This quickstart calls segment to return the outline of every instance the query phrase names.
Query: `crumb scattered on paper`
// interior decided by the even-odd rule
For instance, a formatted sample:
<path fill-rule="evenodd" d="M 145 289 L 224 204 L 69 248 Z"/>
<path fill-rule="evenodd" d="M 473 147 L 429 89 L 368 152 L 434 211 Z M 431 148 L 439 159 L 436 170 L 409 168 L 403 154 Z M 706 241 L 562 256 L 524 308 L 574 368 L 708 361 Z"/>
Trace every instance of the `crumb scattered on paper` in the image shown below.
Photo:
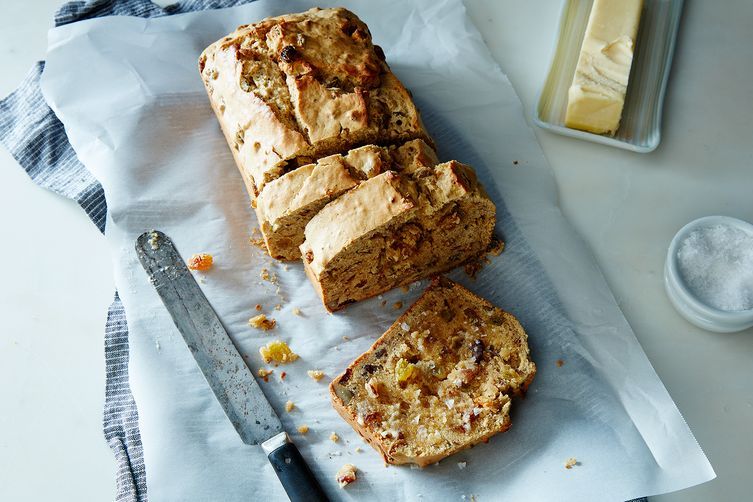
<path fill-rule="evenodd" d="M 299 433 L 304 435 L 308 433 L 309 431 L 309 427 L 306 425 L 302 425 L 297 428 L 297 429 Z"/>
<path fill-rule="evenodd" d="M 354 465 L 350 464 L 346 464 L 336 473 L 336 480 L 341 489 L 353 482 L 356 481 L 357 477 L 356 475 L 357 469 Z"/>
<path fill-rule="evenodd" d="M 556 366 L 558 367 L 562 367 L 564 364 L 564 360 L 560 359 L 557 359 L 556 362 Z"/>
<path fill-rule="evenodd" d="M 335 432 L 332 432 L 330 436 L 329 435 L 329 439 L 333 441 L 334 442 L 338 442 L 340 438 Z"/>
<path fill-rule="evenodd" d="M 395 309 L 397 310 L 402 308 L 403 304 L 403 302 L 402 301 L 398 301 L 394 303 L 393 304 L 393 309 Z"/>
<path fill-rule="evenodd" d="M 271 369 L 260 368 L 257 373 L 259 377 L 263 379 L 266 382 L 270 381 L 269 380 L 269 375 L 270 375 L 275 371 Z"/>
<path fill-rule="evenodd" d="M 262 234 L 258 228 L 254 228 L 252 231 L 252 235 L 249 238 L 249 242 L 256 247 L 261 249 L 266 252 L 266 246 Z"/>
<path fill-rule="evenodd" d="M 483 265 L 480 260 L 476 259 L 468 263 L 464 266 L 464 270 L 466 274 L 473 279 L 475 279 L 478 272 L 482 269 Z"/>
<path fill-rule="evenodd" d="M 320 381 L 324 376 L 325 375 L 323 371 L 319 370 L 308 370 L 307 373 L 309 377 L 316 381 Z"/>
<path fill-rule="evenodd" d="M 504 241 L 495 236 L 494 236 L 491 241 L 487 249 L 487 253 L 488 253 L 494 256 L 498 256 L 505 250 L 505 245 Z"/>
<path fill-rule="evenodd" d="M 248 320 L 249 326 L 266 331 L 271 330 L 276 327 L 276 320 L 272 318 L 267 318 L 267 316 L 263 314 L 258 315 L 253 317 Z"/>
<path fill-rule="evenodd" d="M 403 285 L 401 288 L 402 291 L 408 293 L 410 289 L 408 285 Z"/>
<path fill-rule="evenodd" d="M 458 462 L 457 465 L 460 470 L 464 470 L 467 466 L 467 462 L 465 461 L 460 461 L 462 462 Z"/>
<path fill-rule="evenodd" d="M 262 310 L 262 305 L 260 304 L 256 304 L 255 306 L 255 310 L 260 311 Z"/>
<path fill-rule="evenodd" d="M 282 381 L 284 381 L 287 375 L 288 374 L 284 371 L 282 371 L 280 375 L 281 382 Z"/>
<path fill-rule="evenodd" d="M 295 306 L 292 310 L 292 313 L 297 316 L 302 316 L 302 313 L 300 309 L 296 307 Z"/>
<path fill-rule="evenodd" d="M 579 465 L 579 463 L 576 458 L 572 457 L 570 457 L 565 461 L 564 465 L 566 469 L 571 469 L 575 466 Z"/>
<path fill-rule="evenodd" d="M 288 400 L 285 404 L 285 411 L 289 413 L 290 412 L 295 408 L 295 404 L 292 401 Z"/>

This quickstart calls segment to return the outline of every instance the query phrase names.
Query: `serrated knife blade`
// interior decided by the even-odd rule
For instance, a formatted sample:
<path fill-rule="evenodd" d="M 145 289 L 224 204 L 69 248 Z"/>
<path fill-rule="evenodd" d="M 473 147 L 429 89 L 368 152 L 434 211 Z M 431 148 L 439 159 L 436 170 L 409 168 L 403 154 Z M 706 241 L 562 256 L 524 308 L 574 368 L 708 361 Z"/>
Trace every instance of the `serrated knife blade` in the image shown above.
<path fill-rule="evenodd" d="M 136 241 L 136 252 L 153 285 L 172 318 L 214 394 L 244 443 L 252 445 L 261 445 L 289 497 L 293 502 L 306 501 L 329 501 L 299 451 L 284 431 L 280 420 L 211 306 L 169 237 L 156 229 L 141 234 Z"/>

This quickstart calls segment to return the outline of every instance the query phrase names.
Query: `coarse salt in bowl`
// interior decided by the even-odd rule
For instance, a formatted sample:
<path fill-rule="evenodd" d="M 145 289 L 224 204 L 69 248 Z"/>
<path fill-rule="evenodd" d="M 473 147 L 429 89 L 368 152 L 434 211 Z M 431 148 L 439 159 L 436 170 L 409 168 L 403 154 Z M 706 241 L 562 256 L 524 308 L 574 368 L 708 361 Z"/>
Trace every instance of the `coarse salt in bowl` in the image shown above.
<path fill-rule="evenodd" d="M 666 258 L 664 274 L 666 291 L 672 304 L 684 318 L 698 327 L 715 332 L 737 332 L 753 326 L 753 225 L 742 220 L 724 216 L 709 216 L 692 221 L 680 230 L 671 241 Z"/>

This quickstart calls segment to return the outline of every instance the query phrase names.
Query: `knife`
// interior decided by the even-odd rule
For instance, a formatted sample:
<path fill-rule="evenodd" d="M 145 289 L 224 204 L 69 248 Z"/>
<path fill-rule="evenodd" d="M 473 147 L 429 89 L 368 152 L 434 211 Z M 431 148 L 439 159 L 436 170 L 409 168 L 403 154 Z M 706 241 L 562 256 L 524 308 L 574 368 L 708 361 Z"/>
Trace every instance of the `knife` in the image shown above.
<path fill-rule="evenodd" d="M 291 501 L 328 501 L 327 497 L 300 453 L 283 428 L 280 420 L 255 379 L 169 237 L 159 231 L 153 230 L 141 234 L 136 241 L 136 252 L 143 267 L 185 341 L 215 396 L 244 443 L 251 445 L 260 444 Z"/>

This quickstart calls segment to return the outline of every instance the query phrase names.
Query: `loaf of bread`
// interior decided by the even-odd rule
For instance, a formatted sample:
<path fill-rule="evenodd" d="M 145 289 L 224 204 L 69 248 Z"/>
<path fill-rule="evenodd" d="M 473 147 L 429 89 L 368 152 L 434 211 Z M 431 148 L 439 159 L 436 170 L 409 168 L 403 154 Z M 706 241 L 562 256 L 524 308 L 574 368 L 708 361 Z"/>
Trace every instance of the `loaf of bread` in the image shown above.
<path fill-rule="evenodd" d="M 200 56 L 199 67 L 211 104 L 253 199 L 270 182 L 290 170 L 334 153 L 343 153 L 355 147 L 368 144 L 395 144 L 419 138 L 431 144 L 409 93 L 387 66 L 381 48 L 373 45 L 368 27 L 354 14 L 342 8 L 328 9 L 315 8 L 305 12 L 266 19 L 255 24 L 241 26 L 234 32 L 210 45 Z"/>
<path fill-rule="evenodd" d="M 368 298 L 398 286 L 451 269 L 482 254 L 490 243 L 495 224 L 496 208 L 476 179 L 474 171 L 468 166 L 452 161 L 429 168 L 422 168 L 410 174 L 388 171 L 365 181 L 325 206 L 306 225 L 304 242 L 300 247 L 306 272 L 321 297 L 326 308 L 332 312 L 350 303 Z"/>
<path fill-rule="evenodd" d="M 304 242 L 304 229 L 309 220 L 327 204 L 362 181 L 375 176 L 390 169 L 410 173 L 422 168 L 435 166 L 438 162 L 435 152 L 423 140 L 417 139 L 399 146 L 385 147 L 369 145 L 352 150 L 345 155 L 337 154 L 323 158 L 315 163 L 300 167 L 268 183 L 256 200 L 256 212 L 261 230 L 270 256 L 280 259 L 292 260 L 301 258 L 299 246 Z"/>
<path fill-rule="evenodd" d="M 437 277 L 419 299 L 362 355 L 330 384 L 330 393 L 333 406 L 347 422 L 391 464 L 411 463 L 426 466 L 510 428 L 511 397 L 523 395 L 536 374 L 536 366 L 530 357 L 526 333 L 515 317 L 449 280 Z"/>

